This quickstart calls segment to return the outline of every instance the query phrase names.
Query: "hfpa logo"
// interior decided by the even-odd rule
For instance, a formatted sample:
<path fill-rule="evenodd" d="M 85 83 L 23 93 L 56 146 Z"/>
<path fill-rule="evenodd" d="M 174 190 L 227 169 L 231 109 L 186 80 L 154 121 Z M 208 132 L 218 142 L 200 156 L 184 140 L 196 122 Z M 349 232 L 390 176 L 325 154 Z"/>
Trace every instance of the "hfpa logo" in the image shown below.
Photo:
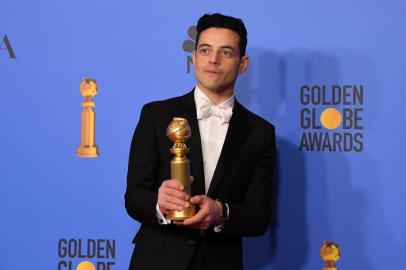
<path fill-rule="evenodd" d="M 197 26 L 194 25 L 190 26 L 187 32 L 190 39 L 185 40 L 183 43 L 183 49 L 185 52 L 192 53 L 195 48 L 196 36 L 197 34 L 196 27 Z M 186 62 L 186 67 L 187 73 L 190 73 L 191 68 L 190 68 L 192 63 L 192 59 L 191 55 L 187 55 Z"/>
<path fill-rule="evenodd" d="M 13 49 L 10 41 L 7 36 L 8 35 L 4 35 L 1 41 L 0 46 L 0 54 L 2 51 L 6 51 L 8 54 L 10 58 L 15 59 L 16 57 L 16 56 Z"/>

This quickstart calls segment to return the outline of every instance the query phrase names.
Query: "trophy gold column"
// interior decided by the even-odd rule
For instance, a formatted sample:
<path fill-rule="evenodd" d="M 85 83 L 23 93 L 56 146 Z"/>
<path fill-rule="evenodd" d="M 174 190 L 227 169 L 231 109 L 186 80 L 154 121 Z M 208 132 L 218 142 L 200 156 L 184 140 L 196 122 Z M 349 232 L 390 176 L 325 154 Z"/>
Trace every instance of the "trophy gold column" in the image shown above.
<path fill-rule="evenodd" d="M 320 250 L 320 255 L 322 259 L 326 262 L 326 264 L 323 268 L 323 270 L 339 270 L 337 269 L 339 268 L 335 267 L 335 263 L 340 259 L 340 248 L 338 244 L 328 241 L 324 240 L 322 246 Z"/>
<path fill-rule="evenodd" d="M 170 151 L 174 156 L 171 162 L 171 178 L 180 182 L 184 186 L 184 190 L 187 194 L 191 195 L 190 174 L 190 162 L 185 155 L 189 152 L 189 149 L 185 143 L 191 136 L 191 130 L 189 125 L 187 119 L 175 117 L 169 125 L 167 129 L 167 135 L 170 140 L 174 142 L 174 144 Z M 167 219 L 179 221 L 184 220 L 195 215 L 195 206 L 190 203 L 190 206 L 180 211 L 172 211 L 167 215 Z"/>
<path fill-rule="evenodd" d="M 80 90 L 81 94 L 84 98 L 84 101 L 82 103 L 83 110 L 81 114 L 81 142 L 77 150 L 77 155 L 80 157 L 84 157 L 89 158 L 98 157 L 99 153 L 98 148 L 95 143 L 95 113 L 93 109 L 95 103 L 92 99 L 97 93 L 97 83 L 95 80 L 88 78 L 83 78 L 83 79 L 80 85 Z"/>

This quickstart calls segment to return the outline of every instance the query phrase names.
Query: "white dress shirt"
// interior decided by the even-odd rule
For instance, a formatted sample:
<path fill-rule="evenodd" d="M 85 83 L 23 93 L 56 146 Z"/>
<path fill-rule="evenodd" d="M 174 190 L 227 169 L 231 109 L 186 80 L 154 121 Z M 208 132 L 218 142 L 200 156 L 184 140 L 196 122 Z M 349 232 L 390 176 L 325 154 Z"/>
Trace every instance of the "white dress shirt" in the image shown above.
<path fill-rule="evenodd" d="M 197 113 L 198 122 L 201 140 L 205 181 L 205 191 L 207 195 L 222 149 L 229 125 L 229 121 L 232 115 L 232 110 L 234 106 L 235 97 L 233 95 L 223 103 L 215 105 L 196 85 L 194 92 L 194 96 Z M 166 219 L 161 212 L 157 203 L 156 207 L 157 217 L 160 224 L 169 224 L 171 221 Z M 207 110 L 208 106 L 210 106 L 210 110 Z"/>
<path fill-rule="evenodd" d="M 196 86 L 194 93 L 194 96 L 196 105 L 198 122 L 201 140 L 205 181 L 205 191 L 207 195 L 212 178 L 217 165 L 224 142 L 229 125 L 229 118 L 231 117 L 234 104 L 234 95 L 221 104 L 216 105 Z M 214 111 L 224 109 L 228 111 L 229 115 L 228 120 L 218 116 L 210 115 L 204 118 L 200 116 L 199 109 L 206 105 L 208 102 L 213 107 Z"/>

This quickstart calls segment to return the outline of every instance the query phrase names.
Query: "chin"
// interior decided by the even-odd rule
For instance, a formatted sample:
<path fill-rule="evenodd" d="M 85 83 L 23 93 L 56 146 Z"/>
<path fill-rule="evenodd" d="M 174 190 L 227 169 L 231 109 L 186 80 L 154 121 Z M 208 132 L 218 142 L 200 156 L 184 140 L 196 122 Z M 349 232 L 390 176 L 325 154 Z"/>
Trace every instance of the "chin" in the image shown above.
<path fill-rule="evenodd" d="M 233 86 L 229 85 L 220 84 L 212 83 L 207 83 L 199 82 L 202 87 L 208 91 L 215 93 L 220 93 L 226 91 L 228 89 L 233 88 Z"/>
<path fill-rule="evenodd" d="M 217 86 L 204 86 L 205 88 L 206 89 L 211 92 L 215 93 L 222 92 L 221 87 Z"/>

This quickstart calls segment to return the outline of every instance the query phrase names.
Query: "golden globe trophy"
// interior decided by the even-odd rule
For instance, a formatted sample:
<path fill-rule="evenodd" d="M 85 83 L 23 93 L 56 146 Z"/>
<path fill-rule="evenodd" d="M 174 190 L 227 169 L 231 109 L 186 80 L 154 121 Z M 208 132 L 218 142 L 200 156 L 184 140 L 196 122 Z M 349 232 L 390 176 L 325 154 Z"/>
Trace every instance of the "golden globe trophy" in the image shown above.
<path fill-rule="evenodd" d="M 340 259 L 340 248 L 338 244 L 328 241 L 324 240 L 322 246 L 320 250 L 320 255 L 322 259 L 326 262 L 326 264 L 323 268 L 323 270 L 337 270 L 339 269 L 335 267 L 335 263 Z"/>
<path fill-rule="evenodd" d="M 191 136 L 191 130 L 187 120 L 188 119 L 175 117 L 172 122 L 168 126 L 166 134 L 170 140 L 174 142 L 174 144 L 170 151 L 174 156 L 170 163 L 171 169 L 171 179 L 179 181 L 184 187 L 184 191 L 188 194 L 191 195 L 190 174 L 190 163 L 185 154 L 189 152 L 189 149 L 185 143 Z M 195 206 L 190 203 L 190 206 L 180 211 L 170 211 L 167 217 L 168 219 L 178 221 L 184 220 L 195 215 Z"/>
<path fill-rule="evenodd" d="M 82 96 L 84 97 L 84 101 L 82 103 L 83 110 L 81 114 L 81 142 L 77 150 L 77 156 L 82 157 L 91 158 L 99 156 L 99 150 L 95 143 L 95 113 L 93 109 L 95 105 L 94 101 L 92 99 L 97 93 L 97 83 L 95 80 L 88 78 L 83 78 L 83 79 L 80 85 L 80 91 Z"/>

